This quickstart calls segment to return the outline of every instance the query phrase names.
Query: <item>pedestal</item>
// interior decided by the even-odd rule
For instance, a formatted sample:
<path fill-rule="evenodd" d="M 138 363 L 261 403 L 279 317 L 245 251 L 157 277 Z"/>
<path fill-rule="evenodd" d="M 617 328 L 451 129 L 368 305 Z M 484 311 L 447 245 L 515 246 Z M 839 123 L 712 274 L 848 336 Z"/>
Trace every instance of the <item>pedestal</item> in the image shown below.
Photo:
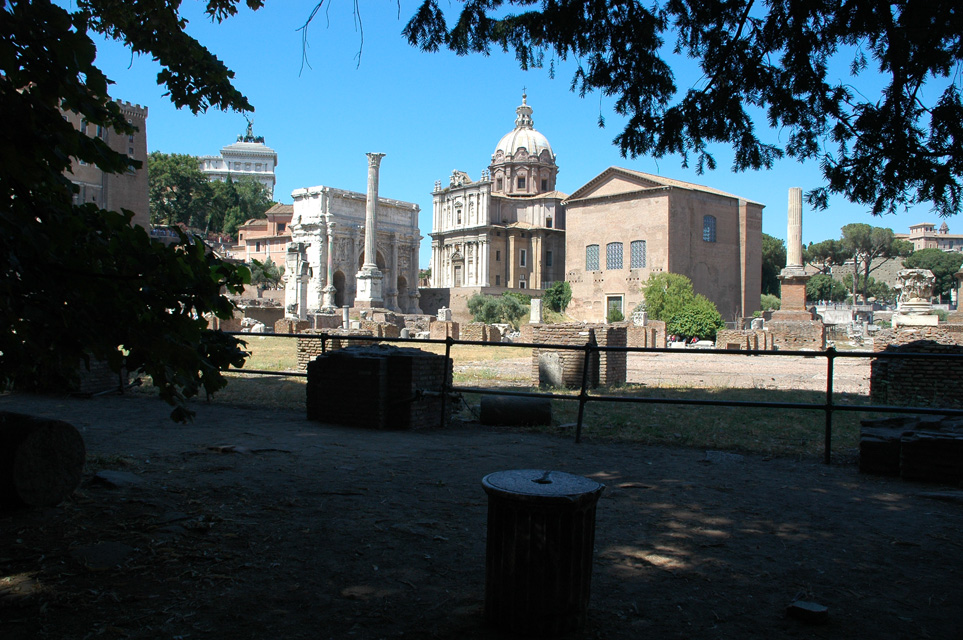
<path fill-rule="evenodd" d="M 383 275 L 381 271 L 376 269 L 363 269 L 356 275 L 357 283 L 357 294 L 353 306 L 356 308 L 382 308 L 385 304 L 382 296 L 383 284 Z"/>

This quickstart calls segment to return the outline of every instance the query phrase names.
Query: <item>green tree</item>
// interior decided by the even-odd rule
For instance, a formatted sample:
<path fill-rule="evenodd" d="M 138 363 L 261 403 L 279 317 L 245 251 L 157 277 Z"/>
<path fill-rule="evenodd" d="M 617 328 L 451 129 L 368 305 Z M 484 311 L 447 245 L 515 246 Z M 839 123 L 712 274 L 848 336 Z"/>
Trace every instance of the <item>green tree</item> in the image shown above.
<path fill-rule="evenodd" d="M 695 297 L 691 282 L 686 276 L 667 272 L 662 273 L 651 274 L 646 282 L 642 284 L 642 290 L 648 315 L 655 320 L 667 321 L 670 317 L 682 310 L 685 305 Z"/>
<path fill-rule="evenodd" d="M 270 288 L 278 288 L 282 278 L 284 269 L 275 264 L 270 256 L 263 262 L 256 259 L 252 259 L 251 274 L 251 283 L 259 287 L 259 289 Z"/>
<path fill-rule="evenodd" d="M 46 0 L 7 0 L 0 5 L 0 120 L 9 124 L 0 140 L 0 300 L 0 388 L 51 387 L 72 379 L 89 360 L 106 360 L 114 369 L 140 370 L 150 375 L 162 398 L 176 405 L 171 417 L 185 420 L 190 414 L 183 402 L 203 389 L 208 395 L 227 383 L 220 371 L 244 362 L 239 340 L 208 328 L 206 315 L 229 318 L 234 308 L 221 291 L 238 292 L 249 276 L 246 269 L 221 262 L 185 236 L 179 244 L 167 247 L 152 241 L 144 228 L 130 226 L 130 215 L 72 203 L 74 187 L 64 175 L 73 158 L 117 174 L 141 167 L 139 163 L 111 150 L 100 136 L 89 136 L 73 127 L 62 115 L 72 111 L 93 126 L 102 126 L 123 136 L 135 132 L 108 93 L 109 81 L 94 64 L 96 49 L 87 32 L 94 31 L 121 41 L 133 50 L 151 55 L 163 66 L 157 80 L 166 85 L 173 103 L 199 113 L 210 106 L 250 111 L 250 103 L 231 86 L 232 73 L 184 30 L 174 2 L 115 3 L 104 0 L 76 0 L 71 11 Z M 217 21 L 234 12 L 232 2 L 210 0 L 207 11 Z"/>
<path fill-rule="evenodd" d="M 893 3 L 858 0 L 803 2 L 796 0 L 658 0 L 648 3 L 613 0 L 464 0 L 459 14 L 447 16 L 448 5 L 438 0 L 424 0 L 403 30 L 408 42 L 430 52 L 445 48 L 460 54 L 489 53 L 492 48 L 513 52 L 523 70 L 542 66 L 547 61 L 553 74 L 558 60 L 575 60 L 572 88 L 583 96 L 592 91 L 615 98 L 614 110 L 625 119 L 625 128 L 614 140 L 625 156 L 681 154 L 684 167 L 694 158 L 698 171 L 717 166 L 710 145 L 724 142 L 734 149 L 733 171 L 768 168 L 782 156 L 819 162 L 825 183 L 806 195 L 811 205 L 826 207 L 829 194 L 839 194 L 880 214 L 917 202 L 929 202 L 939 215 L 957 214 L 963 202 L 963 128 L 963 111 L 958 74 L 963 58 L 963 27 L 956 0 Z M 670 64 L 669 55 L 689 57 L 699 68 L 701 79 L 680 91 Z M 877 75 L 883 84 L 876 94 L 861 88 L 864 73 Z M 847 68 L 849 77 L 838 77 Z"/>
<path fill-rule="evenodd" d="M 815 244 L 811 243 L 803 249 L 803 262 L 817 269 L 823 274 L 830 274 L 832 267 L 841 265 L 852 258 L 852 252 L 838 240 L 828 239 Z"/>
<path fill-rule="evenodd" d="M 474 322 L 482 322 L 487 324 L 500 323 L 507 323 L 518 329 L 519 321 L 526 313 L 526 307 L 517 297 L 506 294 L 495 296 L 480 294 L 476 294 L 469 298 L 467 305 Z"/>
<path fill-rule="evenodd" d="M 787 253 L 784 240 L 762 233 L 762 293 L 778 297 L 780 293 L 780 282 L 778 278 L 779 274 L 786 265 L 787 259 Z"/>
<path fill-rule="evenodd" d="M 266 212 L 273 204 L 264 186 L 254 178 L 248 177 L 209 182 L 207 177 L 200 171 L 198 158 L 189 155 L 154 152 L 148 157 L 149 177 L 149 200 L 152 223 L 169 225 L 179 223 L 204 234 L 213 233 L 222 233 L 236 239 L 238 226 L 250 219 L 264 218 Z"/>
<path fill-rule="evenodd" d="M 894 303 L 896 299 L 896 291 L 891 288 L 884 282 L 875 280 L 871 275 L 867 280 L 864 276 L 860 275 L 857 284 L 857 290 L 864 292 L 864 300 L 868 302 L 871 300 L 881 303 Z M 853 290 L 853 273 L 848 273 L 843 276 L 842 283 L 848 292 Z"/>
<path fill-rule="evenodd" d="M 155 225 L 166 225 L 183 224 L 192 229 L 203 229 L 207 227 L 214 192 L 205 175 L 200 171 L 197 159 L 193 156 L 182 154 L 167 154 L 155 151 L 148 156 L 149 205 L 151 223 Z"/>
<path fill-rule="evenodd" d="M 671 316 L 665 325 L 667 333 L 690 339 L 694 337 L 700 339 L 715 340 L 717 331 L 725 326 L 720 314 L 713 303 L 701 294 L 697 294 L 677 313 Z"/>
<path fill-rule="evenodd" d="M 546 290 L 543 296 L 546 306 L 551 310 L 560 313 L 564 312 L 571 301 L 572 293 L 570 284 L 566 281 L 557 281 Z"/>
<path fill-rule="evenodd" d="M 806 296 L 808 300 L 814 303 L 820 301 L 843 302 L 850 296 L 849 290 L 846 285 L 842 282 L 833 278 L 831 275 L 820 273 L 812 276 L 806 284 Z"/>
<path fill-rule="evenodd" d="M 907 256 L 912 252 L 912 243 L 897 238 L 891 229 L 876 227 L 862 223 L 852 223 L 842 227 L 840 242 L 844 251 L 852 257 L 851 293 L 855 302 L 859 293 L 862 297 L 864 302 L 870 297 L 869 288 L 871 274 L 884 264 L 886 259 Z"/>
<path fill-rule="evenodd" d="M 928 269 L 933 272 L 935 279 L 934 291 L 942 300 L 950 295 L 950 293 L 956 286 L 955 274 L 963 264 L 963 254 L 946 252 L 933 248 L 917 250 L 903 260 L 903 268 L 922 269 Z"/>
<path fill-rule="evenodd" d="M 761 296 L 760 303 L 760 307 L 762 311 L 772 311 L 779 310 L 781 306 L 781 299 L 777 296 L 763 293 Z"/>

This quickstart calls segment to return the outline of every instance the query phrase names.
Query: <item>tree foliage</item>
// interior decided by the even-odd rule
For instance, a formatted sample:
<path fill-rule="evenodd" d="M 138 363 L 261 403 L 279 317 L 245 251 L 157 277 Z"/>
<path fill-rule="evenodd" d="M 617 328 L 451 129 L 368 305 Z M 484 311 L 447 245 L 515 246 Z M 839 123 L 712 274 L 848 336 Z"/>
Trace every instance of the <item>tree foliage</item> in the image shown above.
<path fill-rule="evenodd" d="M 955 275 L 963 263 L 963 254 L 946 252 L 933 248 L 929 248 L 916 251 L 903 260 L 903 268 L 922 269 L 928 269 L 933 272 L 935 279 L 934 293 L 942 299 L 950 294 L 957 285 Z"/>
<path fill-rule="evenodd" d="M 846 260 L 852 259 L 852 252 L 838 240 L 833 239 L 829 239 L 816 243 L 810 243 L 808 247 L 803 247 L 803 261 L 807 264 L 817 269 L 823 274 L 829 274 L 833 266 L 843 265 Z"/>
<path fill-rule="evenodd" d="M 201 391 L 211 393 L 227 383 L 220 370 L 244 362 L 240 341 L 207 328 L 206 315 L 229 318 L 233 308 L 221 291 L 238 292 L 249 276 L 246 269 L 225 264 L 183 235 L 180 244 L 167 247 L 152 241 L 144 228 L 130 226 L 130 215 L 72 203 L 74 188 L 64 174 L 74 158 L 115 174 L 138 168 L 141 164 L 111 150 L 100 137 L 84 135 L 61 115 L 73 111 L 91 125 L 106 127 L 124 135 L 135 132 L 108 93 L 109 81 L 94 63 L 96 49 L 87 32 L 99 32 L 157 59 L 163 68 L 157 80 L 166 86 L 174 103 L 200 113 L 209 106 L 249 111 L 251 105 L 231 84 L 232 73 L 184 30 L 177 3 L 156 0 L 125 4 L 106 0 L 77 0 L 70 11 L 47 0 L 6 0 L 0 4 L 0 119 L 9 124 L 0 140 L 0 257 L 0 353 L 0 387 L 52 387 L 74 378 L 84 365 L 94 359 L 150 374 L 164 399 L 175 404 L 174 419 L 190 417 L 183 401 Z M 233 0 L 208 0 L 208 13 L 218 20 L 234 12 Z M 260 6 L 259 0 L 248 0 L 248 6 Z"/>
<path fill-rule="evenodd" d="M 881 214 L 917 202 L 929 202 L 941 216 L 960 212 L 963 165 L 963 103 L 960 96 L 959 67 L 963 59 L 963 14 L 953 0 L 888 3 L 880 0 L 840 0 L 836 2 L 803 2 L 799 0 L 655 0 L 651 3 L 598 0 L 462 0 L 459 15 L 447 18 L 440 0 L 424 0 L 403 30 L 408 42 L 430 52 L 445 48 L 460 54 L 489 53 L 494 48 L 513 52 L 523 70 L 548 64 L 553 74 L 557 62 L 573 58 L 576 66 L 571 88 L 583 96 L 592 91 L 615 97 L 615 112 L 628 118 L 624 129 L 614 140 L 625 156 L 681 154 L 685 167 L 693 158 L 699 171 L 717 166 L 709 145 L 719 142 L 733 146 L 735 171 L 769 168 L 783 156 L 819 162 L 826 183 L 806 194 L 810 205 L 825 207 L 832 192 Z M 690 58 L 699 65 L 702 78 L 692 86 L 680 90 L 668 58 L 670 52 Z M 876 94 L 860 86 L 864 75 L 877 75 L 884 85 Z M 780 131 L 767 140 L 756 129 L 760 121 Z"/>
<path fill-rule="evenodd" d="M 519 321 L 526 314 L 526 308 L 518 298 L 506 293 L 500 296 L 495 296 L 480 294 L 476 294 L 469 298 L 467 305 L 474 322 L 482 322 L 487 324 L 502 323 L 510 324 L 517 330 Z"/>
<path fill-rule="evenodd" d="M 850 295 L 849 289 L 840 281 L 825 273 L 820 273 L 812 276 L 806 284 L 806 299 L 814 303 L 820 301 L 841 302 L 845 301 Z"/>
<path fill-rule="evenodd" d="M 761 295 L 760 302 L 760 307 L 762 311 L 772 311 L 779 310 L 781 306 L 781 299 L 780 297 L 765 293 Z"/>
<path fill-rule="evenodd" d="M 784 240 L 762 233 L 762 293 L 778 297 L 780 293 L 780 283 L 778 276 L 787 263 L 787 252 Z"/>
<path fill-rule="evenodd" d="M 725 324 L 714 304 L 703 295 L 697 294 L 677 313 L 670 317 L 666 324 L 666 332 L 689 340 L 694 337 L 699 339 L 714 340 L 719 329 L 723 328 Z"/>
<path fill-rule="evenodd" d="M 654 320 L 666 321 L 672 316 L 680 311 L 686 304 L 694 298 L 694 293 L 691 281 L 685 276 L 668 272 L 651 274 L 646 282 L 641 286 L 645 302 L 646 313 Z"/>
<path fill-rule="evenodd" d="M 873 277 L 866 277 L 859 273 L 857 283 L 856 290 L 862 292 L 864 302 L 874 301 L 883 304 L 892 304 L 896 302 L 897 292 L 884 282 L 875 280 Z M 850 292 L 854 290 L 854 273 L 848 273 L 843 276 L 842 283 L 845 288 Z"/>
<path fill-rule="evenodd" d="M 283 266 L 279 266 L 274 263 L 270 256 L 263 262 L 253 258 L 251 265 L 251 283 L 257 286 L 261 289 L 270 287 L 275 289 L 279 287 L 281 282 L 284 270 Z"/>
<path fill-rule="evenodd" d="M 849 255 L 852 262 L 852 276 L 849 281 L 850 290 L 854 300 L 861 294 L 864 302 L 873 295 L 869 290 L 871 280 L 870 275 L 880 267 L 887 259 L 908 256 L 913 250 L 912 244 L 896 237 L 891 229 L 876 227 L 862 223 L 852 223 L 842 227 L 840 243 L 844 252 Z"/>
<path fill-rule="evenodd" d="M 266 211 L 273 205 L 264 186 L 253 178 L 246 176 L 236 180 L 216 181 L 210 182 L 201 171 L 196 156 L 152 152 L 148 159 L 149 193 L 150 216 L 152 224 L 172 225 L 180 224 L 202 233 L 218 233 L 237 238 L 237 227 L 250 219 L 264 218 Z"/>
<path fill-rule="evenodd" d="M 651 274 L 642 287 L 647 312 L 654 319 L 666 322 L 666 332 L 686 338 L 714 339 L 718 329 L 725 326 L 720 314 L 713 303 L 701 294 L 695 294 L 691 282 L 686 276 L 667 272 Z"/>
<path fill-rule="evenodd" d="M 571 301 L 572 293 L 570 284 L 566 281 L 557 281 L 546 290 L 543 296 L 543 299 L 546 305 L 550 310 L 560 313 L 564 312 Z"/>

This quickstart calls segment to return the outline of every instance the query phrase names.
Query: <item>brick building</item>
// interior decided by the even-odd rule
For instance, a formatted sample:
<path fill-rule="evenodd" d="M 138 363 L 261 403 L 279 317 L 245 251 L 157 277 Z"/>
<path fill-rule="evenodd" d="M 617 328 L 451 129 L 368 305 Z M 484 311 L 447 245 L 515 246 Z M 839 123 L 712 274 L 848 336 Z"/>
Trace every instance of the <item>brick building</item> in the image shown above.
<path fill-rule="evenodd" d="M 139 225 L 146 229 L 150 229 L 146 123 L 148 108 L 118 100 L 117 103 L 128 122 L 138 129 L 132 134 L 121 134 L 111 129 L 90 124 L 75 112 L 64 112 L 64 117 L 75 127 L 87 135 L 100 137 L 112 150 L 144 163 L 139 170 L 122 173 L 106 173 L 97 167 L 73 158 L 67 176 L 78 189 L 74 196 L 74 203 L 93 203 L 103 209 L 120 212 L 124 208 L 134 213 L 132 224 Z"/>
<path fill-rule="evenodd" d="M 617 308 L 626 318 L 643 298 L 640 287 L 652 273 L 669 272 L 685 275 L 692 280 L 694 290 L 713 301 L 725 321 L 749 316 L 759 308 L 761 288 L 762 205 L 712 188 L 611 166 L 563 201 L 566 213 L 566 278 L 572 287 L 572 301 L 567 311 L 571 317 L 588 322 L 605 322 L 609 309 Z"/>
<path fill-rule="evenodd" d="M 280 266 L 285 264 L 287 249 L 287 245 L 291 240 L 291 233 L 290 226 L 294 212 L 293 204 L 275 204 L 266 213 L 264 219 L 251 219 L 238 227 L 238 243 L 230 251 L 233 258 L 249 263 L 254 259 L 265 263 L 269 257 L 273 263 Z"/>

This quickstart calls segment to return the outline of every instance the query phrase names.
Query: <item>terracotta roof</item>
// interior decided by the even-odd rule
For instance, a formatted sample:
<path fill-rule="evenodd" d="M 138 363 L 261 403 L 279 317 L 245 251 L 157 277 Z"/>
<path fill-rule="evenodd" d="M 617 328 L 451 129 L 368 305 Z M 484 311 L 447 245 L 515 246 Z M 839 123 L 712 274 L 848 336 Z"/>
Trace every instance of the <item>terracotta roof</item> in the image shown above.
<path fill-rule="evenodd" d="M 765 206 L 758 202 L 714 188 L 643 172 L 613 166 L 608 168 L 574 192 L 567 200 L 575 200 L 581 198 L 581 193 L 586 191 L 603 177 L 613 174 L 622 174 L 626 176 L 639 178 L 656 184 L 658 187 L 639 187 L 638 191 L 643 191 L 649 188 L 660 188 L 669 187 L 709 193 L 739 200 L 745 200 L 752 203 Z"/>

